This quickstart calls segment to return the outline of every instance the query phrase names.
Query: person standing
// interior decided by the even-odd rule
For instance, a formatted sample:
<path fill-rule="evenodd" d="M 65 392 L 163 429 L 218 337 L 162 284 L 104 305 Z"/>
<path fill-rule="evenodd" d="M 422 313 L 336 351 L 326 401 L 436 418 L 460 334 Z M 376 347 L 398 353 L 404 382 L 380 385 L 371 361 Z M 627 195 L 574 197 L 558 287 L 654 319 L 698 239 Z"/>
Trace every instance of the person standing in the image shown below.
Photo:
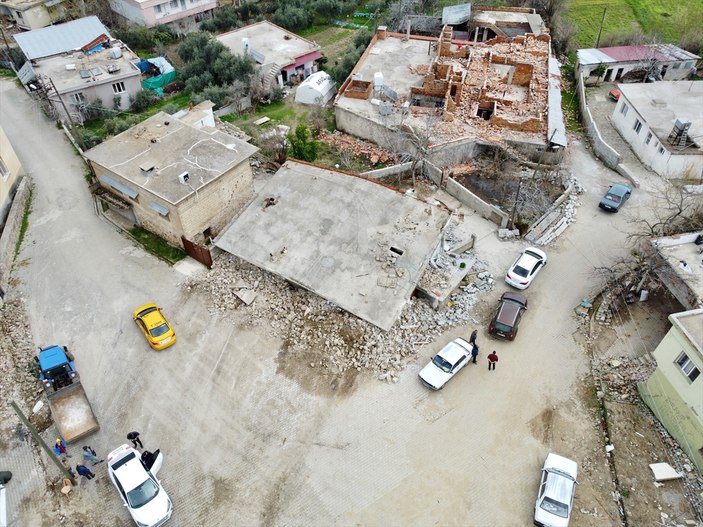
<path fill-rule="evenodd" d="M 131 441 L 135 449 L 138 448 L 137 445 L 138 443 L 139 447 L 139 448 L 143 448 L 143 444 L 139 438 L 140 435 L 139 432 L 133 431 L 129 433 L 128 432 L 127 439 Z"/>
<path fill-rule="evenodd" d="M 83 459 L 86 461 L 92 462 L 93 466 L 104 461 L 104 460 L 98 458 L 95 451 L 89 446 L 83 446 Z"/>
<path fill-rule="evenodd" d="M 67 470 L 71 477 L 75 479 L 76 477 L 76 475 L 73 469 L 66 459 L 63 459 L 61 460 L 63 465 Z"/>
<path fill-rule="evenodd" d="M 58 456 L 64 455 L 67 457 L 73 457 L 67 453 L 67 449 L 66 444 L 62 439 L 58 438 L 57 438 L 53 449 L 55 454 Z"/>
<path fill-rule="evenodd" d="M 470 344 L 475 345 L 477 337 L 477 330 L 473 330 L 470 336 L 469 341 Z"/>
<path fill-rule="evenodd" d="M 488 367 L 489 371 L 491 370 L 495 370 L 496 364 L 497 363 L 499 359 L 497 354 L 495 350 L 492 353 L 488 355 Z"/>
<path fill-rule="evenodd" d="M 89 480 L 95 477 L 95 474 L 87 467 L 81 464 L 77 464 L 76 466 L 76 470 L 78 474 L 85 477 Z"/>
<path fill-rule="evenodd" d="M 477 363 L 477 357 L 479 353 L 479 347 L 475 342 L 472 346 L 471 357 L 472 357 L 472 361 L 474 364 Z"/>

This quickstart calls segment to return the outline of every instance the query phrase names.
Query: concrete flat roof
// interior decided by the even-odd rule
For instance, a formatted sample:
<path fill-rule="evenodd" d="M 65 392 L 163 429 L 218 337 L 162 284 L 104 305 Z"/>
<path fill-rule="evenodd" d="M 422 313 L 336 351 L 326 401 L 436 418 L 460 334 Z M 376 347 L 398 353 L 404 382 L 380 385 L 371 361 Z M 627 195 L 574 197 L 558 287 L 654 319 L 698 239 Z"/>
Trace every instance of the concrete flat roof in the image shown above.
<path fill-rule="evenodd" d="M 677 324 L 687 335 L 692 343 L 698 350 L 703 355 L 703 308 L 679 313 L 671 314 L 669 318 L 672 322 Z"/>
<path fill-rule="evenodd" d="M 125 46 L 119 59 L 113 59 L 109 58 L 109 48 L 89 54 L 81 52 L 75 52 L 65 55 L 58 55 L 38 60 L 31 66 L 36 75 L 44 74 L 49 76 L 53 81 L 59 93 L 71 92 L 82 88 L 86 89 L 95 84 L 113 83 L 132 76 L 140 76 L 141 72 L 132 62 L 139 61 L 139 57 Z M 111 73 L 107 70 L 110 65 L 119 69 Z M 103 101 L 105 105 L 109 107 L 112 101 Z"/>
<path fill-rule="evenodd" d="M 219 248 L 315 293 L 359 317 L 385 330 L 390 329 L 414 290 L 429 259 L 440 240 L 442 229 L 449 217 L 447 211 L 364 178 L 289 160 L 278 171 L 261 191 L 253 202 L 214 242 Z M 275 198 L 275 204 L 264 208 L 266 198 Z"/>
<path fill-rule="evenodd" d="M 618 84 L 618 88 L 623 96 L 643 118 L 661 141 L 666 140 L 672 130 L 677 119 L 681 119 L 691 121 L 691 126 L 687 134 L 694 142 L 696 146 L 688 147 L 680 153 L 685 154 L 700 154 L 703 134 L 703 83 L 694 81 L 659 81 L 651 83 Z M 671 148 L 672 153 L 676 153 L 676 148 Z"/>
<path fill-rule="evenodd" d="M 159 113 L 86 152 L 86 158 L 108 169 L 134 184 L 174 204 L 193 194 L 237 165 L 248 160 L 258 149 L 254 146 L 222 132 L 209 128 L 196 129 L 163 112 Z M 178 175 L 188 172 L 189 180 L 187 185 L 179 182 Z M 141 166 L 154 166 L 146 173 Z"/>
<path fill-rule="evenodd" d="M 693 242 L 699 234 L 703 234 L 703 230 L 696 233 L 691 233 L 655 239 L 653 243 L 661 256 L 665 259 L 671 269 L 688 287 L 696 296 L 699 305 L 695 307 L 703 307 L 703 256 L 699 252 L 700 247 Z M 682 262 L 686 263 L 685 267 Z"/>
<path fill-rule="evenodd" d="M 294 63 L 296 58 L 321 49 L 318 45 L 313 42 L 298 36 L 268 21 L 263 21 L 216 36 L 216 38 L 235 54 L 241 55 L 244 51 L 242 40 L 246 37 L 249 41 L 249 46 L 264 55 L 265 59 L 263 64 L 275 63 L 282 67 Z"/>

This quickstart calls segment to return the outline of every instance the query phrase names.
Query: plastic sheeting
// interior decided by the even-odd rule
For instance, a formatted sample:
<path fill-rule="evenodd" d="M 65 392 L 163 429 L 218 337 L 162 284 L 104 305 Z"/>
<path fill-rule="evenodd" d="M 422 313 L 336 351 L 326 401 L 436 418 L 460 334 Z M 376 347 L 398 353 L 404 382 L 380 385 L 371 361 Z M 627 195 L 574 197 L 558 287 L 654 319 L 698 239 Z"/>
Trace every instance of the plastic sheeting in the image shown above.
<path fill-rule="evenodd" d="M 143 74 L 154 68 L 158 69 L 161 74 L 142 80 L 142 88 L 151 90 L 160 96 L 163 95 L 163 87 L 176 79 L 176 70 L 164 57 L 154 57 L 138 62 L 136 65 Z"/>

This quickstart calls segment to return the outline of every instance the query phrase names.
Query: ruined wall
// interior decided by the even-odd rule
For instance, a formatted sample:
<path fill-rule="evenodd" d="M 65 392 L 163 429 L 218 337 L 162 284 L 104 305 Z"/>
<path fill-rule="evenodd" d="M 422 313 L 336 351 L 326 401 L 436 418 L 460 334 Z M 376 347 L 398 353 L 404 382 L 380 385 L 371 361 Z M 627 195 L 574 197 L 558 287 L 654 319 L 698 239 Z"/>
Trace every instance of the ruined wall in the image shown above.
<path fill-rule="evenodd" d="M 509 218 L 508 214 L 494 206 L 487 203 L 451 178 L 447 179 L 446 191 L 451 195 L 460 201 L 468 207 L 474 210 L 486 219 L 498 225 L 503 229 L 507 225 Z"/>

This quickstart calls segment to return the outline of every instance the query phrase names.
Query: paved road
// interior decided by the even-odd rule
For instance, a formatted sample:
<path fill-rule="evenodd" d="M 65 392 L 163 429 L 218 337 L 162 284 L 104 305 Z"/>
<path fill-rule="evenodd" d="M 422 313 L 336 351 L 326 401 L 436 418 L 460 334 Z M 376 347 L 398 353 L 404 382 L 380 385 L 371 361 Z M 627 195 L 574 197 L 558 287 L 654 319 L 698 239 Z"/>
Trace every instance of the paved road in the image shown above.
<path fill-rule="evenodd" d="M 346 397 L 312 395 L 276 371 L 276 357 L 282 345 L 268 337 L 266 322 L 209 316 L 204 299 L 179 287 L 184 277 L 172 268 L 151 257 L 94 214 L 80 161 L 64 138 L 10 81 L 0 81 L 0 120 L 37 187 L 28 236 L 20 254 L 19 289 L 13 293 L 27 297 L 36 344 L 61 343 L 73 347 L 86 389 L 103 428 L 89 442 L 102 454 L 122 443 L 128 430 L 139 429 L 148 449 L 161 448 L 167 457 L 160 476 L 175 504 L 172 526 L 213 525 L 529 525 L 540 464 L 549 449 L 574 448 L 572 438 L 552 437 L 536 426 L 547 410 L 581 431 L 590 417 L 576 396 L 588 362 L 573 337 L 576 330 L 573 307 L 596 288 L 592 267 L 606 264 L 614 254 L 624 254 L 625 216 L 601 214 L 596 205 L 613 174 L 594 161 L 583 145 L 573 145 L 571 156 L 575 172 L 586 189 L 576 223 L 548 250 L 550 263 L 528 293 L 531 306 L 515 343 L 492 342 L 480 332 L 483 356 L 480 365 L 469 367 L 441 392 L 431 394 L 417 382 L 416 373 L 441 342 L 425 349 L 394 386 L 361 376 L 354 391 Z M 72 506 L 85 512 L 73 516 L 93 525 L 128 525 L 129 519 L 101 466 L 97 479 L 74 496 Z M 161 354 L 149 350 L 130 318 L 132 308 L 152 299 L 161 304 L 178 330 L 179 343 Z M 524 243 L 498 243 L 491 225 L 471 215 L 478 236 L 477 251 L 499 278 Z M 55 516 L 37 514 L 38 501 L 28 492 L 14 516 L 14 525 L 55 525 Z M 489 373 L 482 362 L 491 347 L 502 357 L 496 372 Z M 587 490 L 581 490 L 581 507 L 594 508 Z M 444 340 L 467 333 L 471 328 L 454 328 Z M 576 450 L 564 453 L 580 461 L 587 453 Z M 506 289 L 499 280 L 490 302 Z M 599 525 L 617 524 L 617 516 L 600 520 Z M 574 525 L 593 525 L 583 518 L 575 518 Z M 638 207 L 637 193 L 627 206 Z"/>

